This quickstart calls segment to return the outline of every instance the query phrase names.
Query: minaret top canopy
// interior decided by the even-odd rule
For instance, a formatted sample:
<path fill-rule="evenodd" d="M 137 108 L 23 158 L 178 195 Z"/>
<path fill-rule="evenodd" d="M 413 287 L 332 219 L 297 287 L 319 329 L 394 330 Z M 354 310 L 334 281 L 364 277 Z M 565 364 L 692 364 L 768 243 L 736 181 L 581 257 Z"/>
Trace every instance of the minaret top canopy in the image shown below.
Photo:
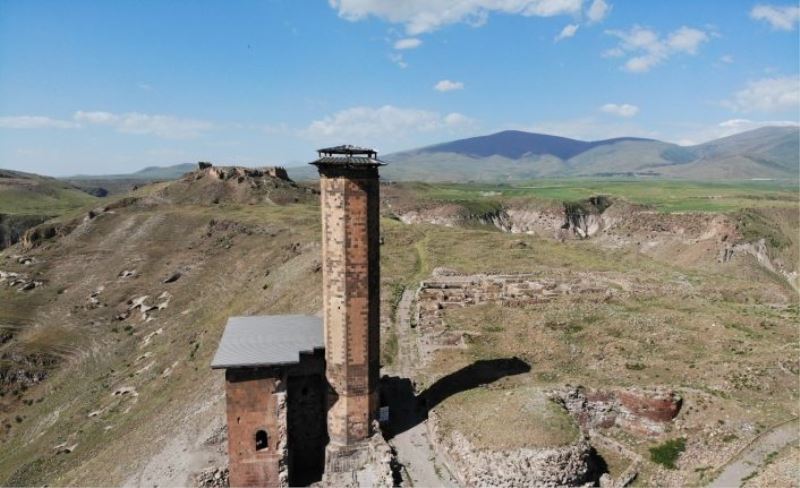
<path fill-rule="evenodd" d="M 377 151 L 369 148 L 365 148 L 351 145 L 340 145 L 340 146 L 318 149 L 318 160 L 308 163 L 319 167 L 345 167 L 349 168 L 370 167 L 377 167 L 387 164 L 377 158 Z"/>

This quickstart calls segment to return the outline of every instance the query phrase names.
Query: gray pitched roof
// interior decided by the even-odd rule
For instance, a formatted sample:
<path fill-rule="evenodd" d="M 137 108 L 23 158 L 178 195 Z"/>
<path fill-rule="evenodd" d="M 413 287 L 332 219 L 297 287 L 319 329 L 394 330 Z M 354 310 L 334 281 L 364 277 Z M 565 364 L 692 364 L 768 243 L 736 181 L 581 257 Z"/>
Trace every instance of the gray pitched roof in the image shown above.
<path fill-rule="evenodd" d="M 215 369 L 226 368 L 292 364 L 299 362 L 301 351 L 310 353 L 317 349 L 324 349 L 323 326 L 322 319 L 314 316 L 294 315 L 275 315 L 269 316 L 230 317 L 211 365 Z"/>

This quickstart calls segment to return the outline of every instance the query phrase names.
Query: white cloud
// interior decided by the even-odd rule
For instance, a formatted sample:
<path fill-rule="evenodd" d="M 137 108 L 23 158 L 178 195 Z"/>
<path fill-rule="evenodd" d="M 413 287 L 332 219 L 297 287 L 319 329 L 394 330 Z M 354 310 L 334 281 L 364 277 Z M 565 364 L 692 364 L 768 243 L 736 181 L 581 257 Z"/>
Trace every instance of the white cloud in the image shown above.
<path fill-rule="evenodd" d="M 408 67 L 408 64 L 404 59 L 403 55 L 399 53 L 391 53 L 390 52 L 389 57 L 390 61 L 403 69 Z"/>
<path fill-rule="evenodd" d="M 0 116 L 0 128 L 13 129 L 35 129 L 58 128 L 62 129 L 67 128 L 76 128 L 80 126 L 76 122 L 65 120 L 60 120 L 45 116 L 38 116 L 25 115 L 21 116 Z"/>
<path fill-rule="evenodd" d="M 637 73 L 645 72 L 676 54 L 696 54 L 700 45 L 710 39 L 709 35 L 704 31 L 683 26 L 669 34 L 664 38 L 652 30 L 635 25 L 628 31 L 611 30 L 605 32 L 621 40 L 617 47 L 607 50 L 603 53 L 603 57 L 619 57 L 627 54 L 631 56 L 625 63 L 623 67 L 626 71 Z"/>
<path fill-rule="evenodd" d="M 80 110 L 74 114 L 75 121 L 89 124 L 110 126 L 123 133 L 152 135 L 168 139 L 186 139 L 198 137 L 205 131 L 212 129 L 214 125 L 210 122 L 192 119 L 181 118 L 167 115 L 152 115 L 133 112 L 131 113 L 117 114 L 99 111 L 86 112 Z"/>
<path fill-rule="evenodd" d="M 798 122 L 794 121 L 779 120 L 767 121 L 755 121 L 747 119 L 731 119 L 709 127 L 702 127 L 692 130 L 691 133 L 675 138 L 676 143 L 684 146 L 700 144 L 706 142 L 716 139 L 759 128 L 771 126 L 792 127 L 799 127 Z"/>
<path fill-rule="evenodd" d="M 675 52 L 683 52 L 691 54 L 696 54 L 698 47 L 709 39 L 709 36 L 703 31 L 683 26 L 669 35 L 667 40 L 667 44 L 670 49 Z"/>
<path fill-rule="evenodd" d="M 720 57 L 719 61 L 726 64 L 731 64 L 734 62 L 734 58 L 732 55 L 728 54 L 729 55 L 724 55 Z"/>
<path fill-rule="evenodd" d="M 471 118 L 457 112 L 453 112 L 446 115 L 443 120 L 444 120 L 445 126 L 452 128 L 470 127 L 474 125 L 475 121 Z"/>
<path fill-rule="evenodd" d="M 610 11 L 612 7 L 603 0 L 594 0 L 589 8 L 586 13 L 588 19 L 590 23 L 596 23 L 601 21 L 607 16 Z"/>
<path fill-rule="evenodd" d="M 397 40 L 394 44 L 394 49 L 400 50 L 413 49 L 419 47 L 422 43 L 421 39 L 415 38 L 404 38 Z"/>
<path fill-rule="evenodd" d="M 800 21 L 800 7 L 793 5 L 777 6 L 773 5 L 759 4 L 754 7 L 750 13 L 750 17 L 756 20 L 764 21 L 770 24 L 773 29 L 780 30 L 790 31 L 794 29 L 796 24 Z"/>
<path fill-rule="evenodd" d="M 460 90 L 464 88 L 463 82 L 452 81 L 446 79 L 438 82 L 434 85 L 434 89 L 441 92 L 445 92 L 449 91 Z"/>
<path fill-rule="evenodd" d="M 475 123 L 472 119 L 459 113 L 441 114 L 433 111 L 385 105 L 381 107 L 354 107 L 343 110 L 319 120 L 313 121 L 303 133 L 306 137 L 317 140 L 359 141 L 380 140 L 387 138 L 401 138 L 413 133 L 438 131 L 450 129 L 454 130 L 468 128 Z"/>
<path fill-rule="evenodd" d="M 620 104 L 608 103 L 599 108 L 600 110 L 607 113 L 627 118 L 635 116 L 639 112 L 639 108 L 637 106 L 629 104 Z"/>
<path fill-rule="evenodd" d="M 562 30 L 554 39 L 554 42 L 558 42 L 564 39 L 570 38 L 574 36 L 580 26 L 576 24 L 567 24 Z"/>
<path fill-rule="evenodd" d="M 108 112 L 97 111 L 89 112 L 79 111 L 74 114 L 74 119 L 81 122 L 86 122 L 92 124 L 111 124 L 117 121 L 120 117 Z"/>
<path fill-rule="evenodd" d="M 723 101 L 723 105 L 735 111 L 746 113 L 755 111 L 766 112 L 776 112 L 792 110 L 797 110 L 800 105 L 800 76 L 787 76 L 786 77 L 766 78 L 749 82 L 745 88 L 736 92 L 732 99 Z"/>
<path fill-rule="evenodd" d="M 577 14 L 581 9 L 583 0 L 461 0 L 456 2 L 449 0 L 329 0 L 330 5 L 337 10 L 339 16 L 349 21 L 359 21 L 371 16 L 396 24 L 403 24 L 408 34 L 412 36 L 434 31 L 448 24 L 463 23 L 474 25 L 482 25 L 487 21 L 490 14 L 494 12 L 517 15 L 547 17 L 566 14 Z"/>
<path fill-rule="evenodd" d="M 625 52 L 625 51 L 618 47 L 614 47 L 616 48 L 611 48 L 606 50 L 602 52 L 601 56 L 605 58 L 613 58 L 620 57 L 624 56 Z"/>

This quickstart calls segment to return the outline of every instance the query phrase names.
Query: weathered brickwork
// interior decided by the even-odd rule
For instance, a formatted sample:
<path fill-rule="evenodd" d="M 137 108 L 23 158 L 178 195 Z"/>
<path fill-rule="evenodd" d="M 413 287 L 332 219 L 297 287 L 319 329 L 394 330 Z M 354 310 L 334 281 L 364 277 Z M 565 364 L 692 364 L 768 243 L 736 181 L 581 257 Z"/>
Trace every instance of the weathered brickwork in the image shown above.
<path fill-rule="evenodd" d="M 229 432 L 229 462 L 231 486 L 288 486 L 286 436 L 286 401 L 285 376 L 283 371 L 263 368 L 258 370 L 230 369 L 226 370 L 226 389 L 227 421 Z M 266 446 L 257 450 L 256 437 L 258 431 L 266 432 Z"/>
<path fill-rule="evenodd" d="M 226 393 L 230 482 L 231 486 L 270 487 L 303 485 L 319 480 L 323 468 L 325 447 L 328 441 L 325 425 L 325 393 L 327 389 L 324 377 L 325 362 L 321 351 L 313 354 L 301 354 L 300 363 L 291 365 L 256 368 L 231 368 L 226 371 Z M 266 443 L 258 445 L 258 431 L 266 433 Z"/>
<path fill-rule="evenodd" d="M 322 210 L 323 252 L 323 301 L 326 345 L 327 379 L 333 391 L 329 400 L 328 427 L 331 443 L 341 446 L 353 445 L 369 438 L 378 403 L 377 390 L 379 366 L 379 186 L 377 169 L 373 167 L 341 167 L 320 165 Z"/>

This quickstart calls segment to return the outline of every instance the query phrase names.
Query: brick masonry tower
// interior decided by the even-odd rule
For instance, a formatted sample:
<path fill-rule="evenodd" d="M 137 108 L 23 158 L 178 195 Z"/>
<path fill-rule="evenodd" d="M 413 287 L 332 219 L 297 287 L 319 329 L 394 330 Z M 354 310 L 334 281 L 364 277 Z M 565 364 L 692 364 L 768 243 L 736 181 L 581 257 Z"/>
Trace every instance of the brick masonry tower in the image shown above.
<path fill-rule="evenodd" d="M 363 462 L 362 447 L 371 434 L 378 407 L 379 355 L 379 284 L 379 167 L 383 165 L 374 150 L 349 146 L 339 146 L 319 150 L 319 159 L 311 163 L 318 168 L 320 176 L 322 223 L 323 297 L 324 336 L 326 351 L 326 375 L 330 386 L 327 417 L 330 442 L 326 452 L 326 472 L 338 472 L 356 469 Z"/>

